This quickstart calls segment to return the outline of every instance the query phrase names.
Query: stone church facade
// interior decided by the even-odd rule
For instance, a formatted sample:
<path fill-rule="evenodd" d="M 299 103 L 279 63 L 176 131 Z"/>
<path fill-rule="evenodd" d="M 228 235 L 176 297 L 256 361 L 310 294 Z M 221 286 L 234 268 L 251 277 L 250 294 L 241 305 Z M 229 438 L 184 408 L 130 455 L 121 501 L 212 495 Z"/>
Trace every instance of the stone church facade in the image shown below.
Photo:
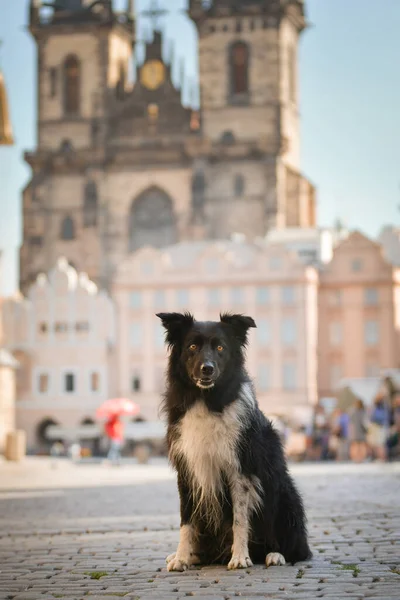
<path fill-rule="evenodd" d="M 253 240 L 273 228 L 315 225 L 315 192 L 311 183 L 301 174 L 299 164 L 299 118 L 297 60 L 299 37 L 306 25 L 303 0 L 189 0 L 188 15 L 198 30 L 200 110 L 185 107 L 171 76 L 172 66 L 162 53 L 162 34 L 155 30 L 152 42 L 146 44 L 145 62 L 137 67 L 133 86 L 127 74 L 135 49 L 136 24 L 133 15 L 133 0 L 127 0 L 125 12 L 117 14 L 110 0 L 57 0 L 51 10 L 39 0 L 30 0 L 30 29 L 38 48 L 38 144 L 36 150 L 25 154 L 33 176 L 23 193 L 23 243 L 20 256 L 20 287 L 25 292 L 39 272 L 47 272 L 59 256 L 65 256 L 77 270 L 86 272 L 99 286 L 109 288 L 119 264 L 132 252 L 145 245 L 161 247 L 185 240 L 225 239 L 238 231 Z"/>

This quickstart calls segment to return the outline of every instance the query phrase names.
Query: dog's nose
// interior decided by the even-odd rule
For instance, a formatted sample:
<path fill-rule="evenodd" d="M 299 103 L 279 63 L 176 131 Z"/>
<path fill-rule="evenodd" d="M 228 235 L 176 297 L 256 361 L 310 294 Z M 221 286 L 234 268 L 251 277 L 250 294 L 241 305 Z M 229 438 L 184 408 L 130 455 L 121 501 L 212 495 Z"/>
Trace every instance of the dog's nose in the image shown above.
<path fill-rule="evenodd" d="M 202 375 L 209 376 L 213 375 L 214 371 L 214 365 L 213 367 L 212 363 L 206 362 L 208 363 L 204 363 L 201 367 L 201 371 Z"/>

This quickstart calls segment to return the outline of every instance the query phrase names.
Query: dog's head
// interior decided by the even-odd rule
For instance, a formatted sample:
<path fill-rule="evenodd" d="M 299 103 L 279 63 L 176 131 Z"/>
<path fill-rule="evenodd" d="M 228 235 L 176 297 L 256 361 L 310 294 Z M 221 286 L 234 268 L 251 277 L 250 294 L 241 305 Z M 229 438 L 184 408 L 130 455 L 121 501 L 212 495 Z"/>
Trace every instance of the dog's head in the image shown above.
<path fill-rule="evenodd" d="M 174 351 L 174 355 L 179 361 L 189 379 L 198 387 L 205 390 L 213 388 L 234 366 L 240 367 L 243 360 L 243 349 L 247 342 L 247 333 L 249 328 L 257 326 L 251 317 L 235 314 L 221 314 L 219 322 L 204 322 L 196 321 L 190 313 L 161 313 L 157 315 L 161 319 L 166 331 L 166 341 Z"/>

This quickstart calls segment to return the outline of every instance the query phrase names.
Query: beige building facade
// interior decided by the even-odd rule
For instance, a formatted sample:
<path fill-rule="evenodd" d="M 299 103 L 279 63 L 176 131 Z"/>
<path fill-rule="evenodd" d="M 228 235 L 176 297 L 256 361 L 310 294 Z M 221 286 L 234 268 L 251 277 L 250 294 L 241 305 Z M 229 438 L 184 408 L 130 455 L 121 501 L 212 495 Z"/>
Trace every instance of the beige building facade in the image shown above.
<path fill-rule="evenodd" d="M 263 235 L 272 227 L 313 226 L 315 222 L 315 194 L 313 186 L 300 172 L 298 52 L 299 38 L 305 26 L 304 4 L 302 0 L 272 2 L 265 0 L 256 2 L 215 0 L 207 5 L 199 0 L 190 0 L 187 13 L 198 31 L 200 110 L 182 105 L 182 85 L 173 82 L 173 61 L 162 54 L 162 33 L 155 31 L 152 41 L 146 44 L 144 64 L 137 65 L 133 84 L 128 72 L 136 54 L 136 27 L 131 0 L 124 11 L 117 14 L 108 0 L 93 3 L 82 0 L 59 0 L 52 9 L 37 0 L 30 0 L 29 27 L 38 49 L 38 146 L 25 155 L 33 176 L 23 193 L 23 242 L 20 255 L 20 284 L 24 294 L 40 272 L 48 272 L 58 256 L 65 256 L 78 271 L 84 271 L 101 287 L 110 288 L 118 265 L 137 249 L 144 246 L 166 247 L 184 240 L 227 239 L 234 232 L 244 233 L 250 240 Z"/>
<path fill-rule="evenodd" d="M 41 274 L 30 290 L 27 298 L 18 297 L 5 301 L 3 309 L 3 320 L 5 347 L 18 361 L 16 416 L 17 427 L 26 431 L 28 450 L 48 447 L 46 429 L 51 423 L 67 427 L 77 427 L 84 423 L 94 422 L 96 409 L 101 402 L 109 398 L 113 386 L 111 365 L 115 343 L 115 317 L 112 303 L 106 293 L 98 291 L 96 285 L 84 274 L 79 274 L 61 257 L 48 276 Z"/>
<path fill-rule="evenodd" d="M 378 377 L 382 370 L 400 368 L 400 270 L 385 260 L 382 247 L 359 232 L 354 232 L 334 250 L 332 261 L 324 266 L 320 274 L 319 304 L 318 377 L 319 397 L 334 396 L 341 379 L 350 378 Z"/>
<path fill-rule="evenodd" d="M 15 359 L 4 347 L 5 340 L 2 315 L 4 299 L 2 298 L 0 289 L 0 453 L 5 450 L 6 435 L 15 430 L 16 391 L 16 375 L 19 364 Z M 1 282 L 1 262 L 2 256 L 0 250 L 0 284 Z"/>
<path fill-rule="evenodd" d="M 161 311 L 179 311 L 190 310 L 198 320 L 218 320 L 220 312 L 227 311 L 250 314 L 255 318 L 257 329 L 251 331 L 248 352 L 248 369 L 255 381 L 260 404 L 264 413 L 289 416 L 295 420 L 306 421 L 317 399 L 316 379 L 317 375 L 317 306 L 318 274 L 314 268 L 303 264 L 295 255 L 279 245 L 269 245 L 264 242 L 254 243 L 237 239 L 224 242 L 183 242 L 165 249 L 143 248 L 120 265 L 113 284 L 112 293 L 117 309 L 117 394 L 130 397 L 140 404 L 143 418 L 147 420 L 157 419 L 163 390 L 166 355 L 163 329 L 155 314 Z"/>

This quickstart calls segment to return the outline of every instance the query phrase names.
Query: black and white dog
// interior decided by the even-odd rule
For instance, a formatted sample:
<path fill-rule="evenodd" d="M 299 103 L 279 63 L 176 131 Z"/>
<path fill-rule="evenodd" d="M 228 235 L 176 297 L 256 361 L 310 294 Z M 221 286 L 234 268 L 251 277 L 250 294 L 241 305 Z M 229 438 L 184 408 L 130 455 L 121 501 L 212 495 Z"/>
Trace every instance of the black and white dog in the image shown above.
<path fill-rule="evenodd" d="M 222 314 L 219 322 L 196 322 L 191 314 L 163 313 L 157 315 L 162 321 L 170 351 L 164 407 L 168 418 L 168 441 L 169 457 L 178 475 L 181 519 L 180 540 L 176 553 L 167 558 L 168 571 L 182 571 L 195 564 L 228 563 L 228 569 L 251 567 L 252 562 L 266 562 L 267 566 L 303 561 L 311 556 L 307 539 L 306 520 L 301 498 L 288 472 L 284 455 L 278 435 L 258 407 L 252 383 L 245 370 L 244 357 L 248 328 L 257 326 L 250 316 Z"/>

